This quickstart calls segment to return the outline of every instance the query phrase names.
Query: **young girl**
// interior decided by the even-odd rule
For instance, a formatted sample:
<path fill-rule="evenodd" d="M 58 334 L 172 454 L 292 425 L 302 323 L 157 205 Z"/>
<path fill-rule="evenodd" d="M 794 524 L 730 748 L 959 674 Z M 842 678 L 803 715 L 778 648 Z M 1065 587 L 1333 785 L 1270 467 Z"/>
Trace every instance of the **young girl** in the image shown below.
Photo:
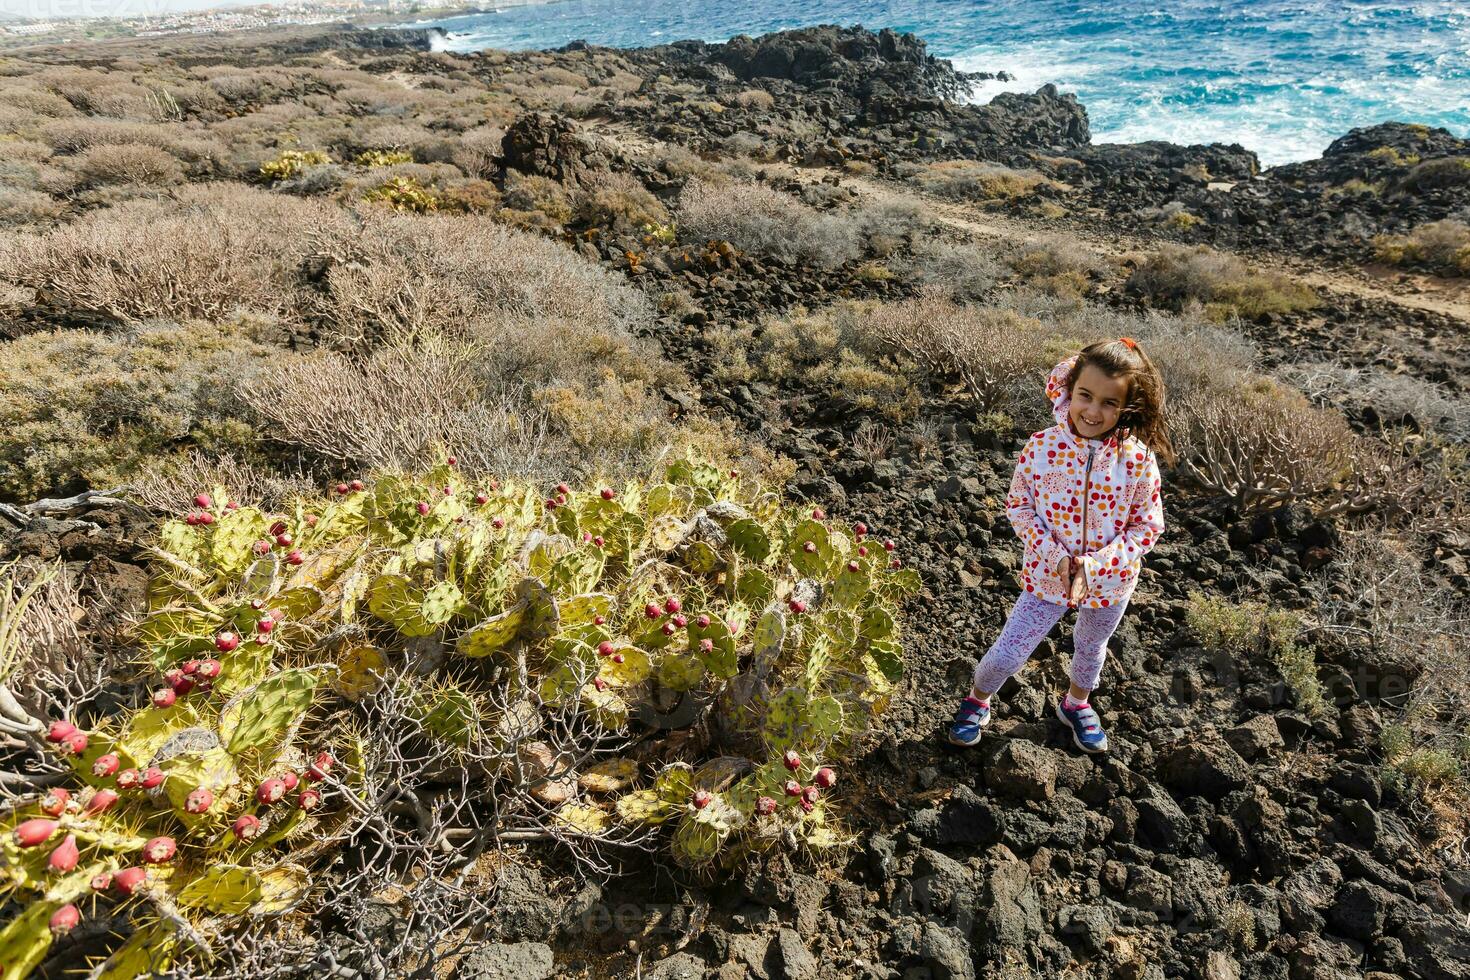
<path fill-rule="evenodd" d="M 1057 701 L 1056 714 L 1071 730 L 1075 744 L 1086 753 L 1106 752 L 1107 736 L 1087 697 L 1098 684 L 1108 642 L 1121 619 L 1140 572 L 1142 558 L 1157 541 L 1164 528 L 1160 477 L 1156 454 L 1172 464 L 1174 455 L 1164 424 L 1165 389 L 1158 371 L 1135 340 L 1124 337 L 1092 344 L 1054 368 L 1046 385 L 1058 425 L 1033 434 L 1020 454 L 1007 501 L 1007 515 L 1025 547 L 1021 575 L 1025 591 L 1019 596 L 998 639 L 976 666 L 971 694 L 963 698 L 948 732 L 951 742 L 968 747 L 979 742 L 982 727 L 990 721 L 990 698 L 1026 661 L 1068 608 L 1077 608 L 1069 691 Z"/>

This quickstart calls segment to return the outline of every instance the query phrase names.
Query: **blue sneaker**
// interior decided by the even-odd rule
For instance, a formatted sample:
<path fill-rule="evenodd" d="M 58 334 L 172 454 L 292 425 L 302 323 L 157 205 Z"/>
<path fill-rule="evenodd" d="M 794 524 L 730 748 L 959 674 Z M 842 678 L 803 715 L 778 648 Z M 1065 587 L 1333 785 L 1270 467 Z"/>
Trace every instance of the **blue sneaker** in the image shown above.
<path fill-rule="evenodd" d="M 953 744 L 966 747 L 973 746 L 979 742 L 981 737 L 981 728 L 990 722 L 990 708 L 988 704 L 980 702 L 972 696 L 966 696 L 961 701 L 948 731 L 948 740 Z"/>
<path fill-rule="evenodd" d="M 1105 753 L 1108 749 L 1107 736 L 1101 725 L 1097 712 L 1087 703 L 1071 709 L 1066 707 L 1066 698 L 1064 694 L 1057 702 L 1056 711 L 1057 717 L 1071 729 L 1074 742 L 1081 751 L 1093 754 Z"/>

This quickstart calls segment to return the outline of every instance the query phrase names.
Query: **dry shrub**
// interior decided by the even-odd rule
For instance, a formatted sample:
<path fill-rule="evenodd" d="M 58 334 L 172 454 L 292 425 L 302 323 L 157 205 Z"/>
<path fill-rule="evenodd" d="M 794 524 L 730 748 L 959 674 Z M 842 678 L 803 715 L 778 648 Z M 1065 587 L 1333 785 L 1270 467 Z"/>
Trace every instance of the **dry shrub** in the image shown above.
<path fill-rule="evenodd" d="M 128 145 L 99 144 L 88 148 L 69 161 L 69 166 L 75 172 L 80 187 L 131 183 L 153 185 L 171 185 L 183 181 L 183 169 L 179 161 L 166 152 L 151 146 L 136 144 Z"/>
<path fill-rule="evenodd" d="M 55 492 L 79 479 L 90 486 L 112 486 L 123 482 L 147 459 L 183 442 L 225 450 L 248 449 L 255 441 L 236 393 L 249 384 L 250 374 L 274 352 L 247 337 L 235 326 L 193 322 L 182 325 L 157 323 L 130 333 L 107 334 L 75 330 L 31 334 L 0 345 L 0 494 L 13 499 L 30 499 Z"/>
<path fill-rule="evenodd" d="M 56 94 L 46 90 L 8 86 L 4 90 L 4 101 L 9 107 L 37 115 L 52 118 L 70 117 L 77 115 L 77 110 L 67 100 Z"/>
<path fill-rule="evenodd" d="M 497 126 L 481 126 L 460 134 L 458 146 L 451 152 L 451 161 L 468 175 L 487 180 L 493 178 L 497 172 L 505 130 Z"/>
<path fill-rule="evenodd" d="M 0 225 L 22 225 L 47 221 L 57 216 L 61 209 L 61 204 L 48 194 L 39 191 L 0 185 Z"/>
<path fill-rule="evenodd" d="M 995 201 L 1009 201 L 1031 196 L 1043 188 L 1060 186 L 1035 170 L 1017 170 L 999 164 L 972 160 L 950 160 L 929 164 L 913 176 L 922 190 L 944 197 L 966 200 Z"/>
<path fill-rule="evenodd" d="M 1191 247 L 1168 245 L 1143 260 L 1127 281 L 1128 288 L 1167 308 L 1181 310 L 1195 303 L 1202 304 L 1210 318 L 1223 319 L 1234 316 L 1250 319 L 1314 308 L 1319 303 L 1316 294 L 1309 288 L 1282 275 L 1254 270 L 1236 256 L 1216 251 L 1205 246 Z"/>
<path fill-rule="evenodd" d="M 1326 514 L 1354 513 L 1372 509 L 1405 515 L 1415 508 L 1424 488 L 1424 476 L 1410 459 L 1379 442 L 1355 435 L 1339 411 L 1315 407 L 1300 393 L 1264 376 L 1224 376 L 1182 398 L 1171 394 L 1186 474 L 1202 489 L 1243 514 L 1301 501 Z"/>
<path fill-rule="evenodd" d="M 571 220 L 573 209 L 567 189 L 561 184 L 550 178 L 538 175 L 528 175 L 512 170 L 506 174 L 503 194 L 504 206 L 512 210 L 541 214 L 556 225 L 562 225 Z"/>
<path fill-rule="evenodd" d="M 768 110 L 774 107 L 775 99 L 770 93 L 762 89 L 747 89 L 735 94 L 732 100 L 736 106 L 745 109 L 761 111 Z"/>
<path fill-rule="evenodd" d="M 231 501 L 276 511 L 284 510 L 290 499 L 319 492 L 319 483 L 303 475 L 285 472 L 279 465 L 264 466 L 231 453 L 207 453 L 194 449 L 144 460 L 129 482 L 128 496 L 149 507 L 175 514 L 183 514 L 195 509 L 193 498 L 199 491 L 210 492 L 216 487 L 223 488 Z"/>
<path fill-rule="evenodd" d="M 890 261 L 889 265 L 904 278 L 910 279 L 959 301 L 976 300 L 990 293 L 1003 274 L 1003 268 L 994 250 L 973 245 L 960 244 L 935 238 L 924 238 L 917 241 L 907 254 Z"/>
<path fill-rule="evenodd" d="M 1420 225 L 1405 235 L 1381 235 L 1374 239 L 1375 255 L 1379 260 L 1393 265 L 1419 267 L 1443 274 L 1459 276 L 1470 275 L 1470 224 L 1456 219 L 1445 219 Z"/>
<path fill-rule="evenodd" d="M 648 321 L 652 314 L 648 299 L 620 278 L 561 245 L 475 215 L 418 217 L 403 215 L 364 214 L 360 225 L 346 235 L 317 238 L 316 247 L 331 260 L 317 302 L 318 312 L 343 344 L 370 346 L 380 340 L 402 342 L 438 335 L 461 337 L 479 343 L 486 370 L 505 380 L 594 380 L 603 365 L 626 377 L 653 377 L 659 370 L 659 359 L 634 345 L 631 329 Z"/>
<path fill-rule="evenodd" d="M 1360 367 L 1328 361 L 1306 361 L 1284 367 L 1277 372 L 1317 402 L 1325 402 L 1385 426 L 1406 426 L 1415 431 L 1431 432 L 1451 442 L 1470 443 L 1470 400 L 1452 395 L 1444 386 L 1418 376 L 1390 373 L 1387 369 L 1375 365 Z"/>
<path fill-rule="evenodd" d="M 1379 711 L 1390 719 L 1381 731 L 1379 748 L 1390 780 L 1408 785 L 1421 819 L 1444 840 L 1458 844 L 1470 831 L 1470 764 L 1464 734 L 1470 727 L 1470 611 L 1464 593 L 1444 584 L 1437 566 L 1426 564 L 1380 527 L 1344 535 L 1336 558 L 1313 583 L 1316 615 L 1325 634 L 1340 641 L 1352 655 L 1387 673 L 1365 677 L 1379 695 Z M 1406 686 L 1395 689 L 1401 670 Z"/>
<path fill-rule="evenodd" d="M 1012 269 L 1034 288 L 1060 295 L 1083 295 L 1089 290 L 1092 280 L 1108 271 L 1108 262 L 1102 254 L 1075 240 L 1062 236 L 1047 236 L 1015 246 L 1005 259 Z"/>
<path fill-rule="evenodd" d="M 296 270 L 306 246 L 303 229 L 323 231 L 348 220 L 339 208 L 242 187 L 218 184 L 184 189 L 174 201 L 135 202 L 96 212 L 42 235 L 0 239 L 0 283 L 36 290 L 46 305 L 61 313 L 99 316 L 131 324 L 153 319 L 221 319 L 240 308 L 265 311 L 292 310 L 300 300 L 294 294 Z"/>
<path fill-rule="evenodd" d="M 887 258 L 919 238 L 931 227 L 921 202 L 913 198 L 905 196 L 883 201 L 878 204 L 858 209 L 854 214 L 860 238 L 863 242 L 867 253 L 880 258 Z"/>
<path fill-rule="evenodd" d="M 1038 372 L 1044 372 L 1053 363 L 1046 342 L 1049 332 L 1040 320 L 1004 308 L 964 306 L 936 292 L 927 292 L 916 299 L 875 306 L 857 328 L 910 361 L 937 380 L 962 385 L 982 412 L 1003 411 L 1036 398 Z"/>
<path fill-rule="evenodd" d="M 740 182 L 718 187 L 699 179 L 689 181 L 681 193 L 678 205 L 680 228 L 697 240 L 723 239 L 743 251 L 797 263 L 811 264 L 823 268 L 835 268 L 859 256 L 858 226 L 849 216 L 821 213 L 795 199 L 762 184 Z"/>
<path fill-rule="evenodd" d="M 575 208 L 576 221 L 584 224 L 611 228 L 615 233 L 626 234 L 640 230 L 649 225 L 665 225 L 669 219 L 668 211 L 656 197 L 634 176 L 618 172 L 600 172 L 593 179 L 592 184 L 578 195 Z"/>
<path fill-rule="evenodd" d="M 1458 188 L 1470 184 L 1470 156 L 1454 156 L 1438 158 L 1422 162 L 1411 168 L 1398 183 L 1399 189 L 1414 193 L 1450 188 Z"/>

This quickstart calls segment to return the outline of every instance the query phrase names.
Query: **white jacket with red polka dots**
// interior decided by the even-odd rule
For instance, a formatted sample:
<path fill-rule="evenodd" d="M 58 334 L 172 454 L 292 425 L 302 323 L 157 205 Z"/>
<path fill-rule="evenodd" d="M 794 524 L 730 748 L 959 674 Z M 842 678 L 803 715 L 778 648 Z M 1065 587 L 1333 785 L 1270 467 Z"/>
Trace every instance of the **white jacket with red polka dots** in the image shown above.
<path fill-rule="evenodd" d="M 1064 555 L 1079 560 L 1086 571 L 1087 589 L 1079 605 L 1097 608 L 1125 602 L 1136 585 L 1143 556 L 1155 545 L 1164 528 L 1160 472 L 1153 452 L 1125 432 L 1099 440 L 1077 436 L 1069 420 L 1070 395 L 1065 383 L 1076 358 L 1069 358 L 1053 368 L 1046 389 L 1059 424 L 1033 434 L 1020 454 L 1007 500 L 1007 516 L 1025 546 L 1021 575 L 1025 590 L 1048 602 L 1070 605 L 1067 586 L 1056 570 Z"/>

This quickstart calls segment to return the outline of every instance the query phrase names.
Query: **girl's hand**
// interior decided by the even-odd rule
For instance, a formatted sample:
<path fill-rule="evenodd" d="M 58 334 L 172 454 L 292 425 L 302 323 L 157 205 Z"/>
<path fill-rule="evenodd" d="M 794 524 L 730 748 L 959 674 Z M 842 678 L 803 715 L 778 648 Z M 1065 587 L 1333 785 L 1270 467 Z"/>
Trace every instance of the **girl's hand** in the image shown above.
<path fill-rule="evenodd" d="M 1085 567 L 1081 562 L 1075 564 L 1075 572 L 1070 584 L 1070 600 L 1075 603 L 1079 602 L 1087 595 L 1087 576 Z"/>
<path fill-rule="evenodd" d="M 1056 570 L 1058 577 L 1065 583 L 1070 583 L 1072 578 L 1072 566 L 1070 556 L 1063 556 L 1059 561 Z"/>

